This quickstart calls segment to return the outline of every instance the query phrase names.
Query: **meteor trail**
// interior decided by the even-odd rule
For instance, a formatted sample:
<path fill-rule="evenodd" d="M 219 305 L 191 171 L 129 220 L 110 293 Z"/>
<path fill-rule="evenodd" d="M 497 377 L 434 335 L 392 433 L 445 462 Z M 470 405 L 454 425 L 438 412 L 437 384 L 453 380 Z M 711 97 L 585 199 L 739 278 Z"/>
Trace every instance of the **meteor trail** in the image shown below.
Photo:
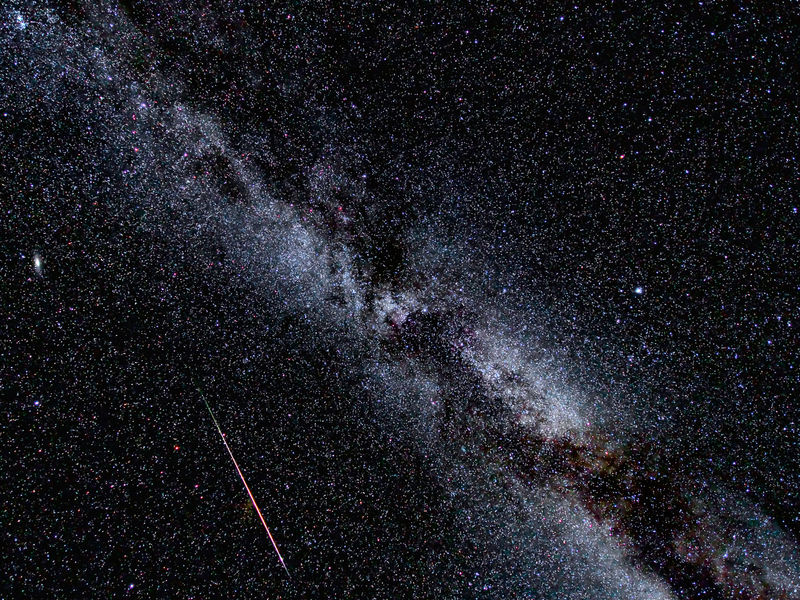
<path fill-rule="evenodd" d="M 220 435 L 224 444 L 249 496 L 256 511 L 265 529 L 283 567 L 290 579 L 292 579 L 287 567 L 275 541 L 259 507 L 231 450 L 209 404 L 202 393 L 198 388 L 202 398 Z"/>

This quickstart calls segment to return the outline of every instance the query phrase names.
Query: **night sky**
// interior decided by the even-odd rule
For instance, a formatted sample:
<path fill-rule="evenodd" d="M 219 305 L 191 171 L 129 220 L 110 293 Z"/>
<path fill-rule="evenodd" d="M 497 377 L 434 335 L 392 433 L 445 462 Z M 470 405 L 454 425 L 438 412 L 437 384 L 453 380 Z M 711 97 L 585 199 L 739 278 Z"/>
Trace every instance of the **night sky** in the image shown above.
<path fill-rule="evenodd" d="M 600 4 L 568 4 L 549 10 L 534 2 L 324 3 L 241 0 L 7 0 L 0 3 L 0 443 L 0 598 L 274 598 L 800 599 L 800 35 L 796 3 Z M 287 576 L 205 405 L 210 406 L 287 565 Z"/>

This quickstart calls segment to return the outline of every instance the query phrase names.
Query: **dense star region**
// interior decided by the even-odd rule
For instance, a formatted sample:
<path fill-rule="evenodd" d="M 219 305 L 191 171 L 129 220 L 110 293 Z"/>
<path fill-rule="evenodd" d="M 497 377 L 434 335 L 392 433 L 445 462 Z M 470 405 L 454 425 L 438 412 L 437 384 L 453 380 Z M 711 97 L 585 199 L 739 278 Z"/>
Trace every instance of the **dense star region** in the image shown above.
<path fill-rule="evenodd" d="M 550 10 L 533 3 L 435 2 L 424 4 L 164 0 L 9 0 L 0 4 L 0 230 L 2 240 L 0 352 L 2 407 L 0 597 L 291 598 L 800 599 L 800 317 L 798 36 L 795 5 L 567 5 Z"/>

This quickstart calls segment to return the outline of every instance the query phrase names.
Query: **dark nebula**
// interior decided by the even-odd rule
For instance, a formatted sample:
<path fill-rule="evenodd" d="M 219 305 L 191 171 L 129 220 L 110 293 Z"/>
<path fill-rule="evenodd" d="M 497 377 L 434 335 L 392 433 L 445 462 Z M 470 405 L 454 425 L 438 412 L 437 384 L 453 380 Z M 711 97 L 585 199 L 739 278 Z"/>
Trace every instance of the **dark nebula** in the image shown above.
<path fill-rule="evenodd" d="M 247 0 L 9 0 L 0 5 L 0 235 L 2 239 L 0 353 L 3 598 L 283 598 L 800 599 L 800 216 L 798 36 L 796 5 L 570 5 L 550 10 L 533 3 L 270 3 Z M 209 402 L 292 575 L 287 577 L 203 402 Z"/>

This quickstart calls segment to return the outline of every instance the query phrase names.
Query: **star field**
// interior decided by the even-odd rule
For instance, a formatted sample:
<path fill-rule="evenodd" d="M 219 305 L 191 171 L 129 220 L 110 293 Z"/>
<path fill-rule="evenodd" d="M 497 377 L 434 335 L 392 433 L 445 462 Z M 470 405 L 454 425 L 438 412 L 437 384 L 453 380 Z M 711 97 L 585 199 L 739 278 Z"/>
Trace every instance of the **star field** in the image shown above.
<path fill-rule="evenodd" d="M 566 5 L 550 10 L 529 3 L 327 4 L 312 2 L 11 0 L 0 8 L 0 235 L 3 243 L 0 337 L 2 544 L 2 597 L 237 598 L 800 598 L 800 449 L 798 442 L 800 283 L 796 7 L 784 2 L 761 8 L 704 2 L 683 6 Z M 287 578 L 203 402 L 208 401 L 286 562 Z"/>

